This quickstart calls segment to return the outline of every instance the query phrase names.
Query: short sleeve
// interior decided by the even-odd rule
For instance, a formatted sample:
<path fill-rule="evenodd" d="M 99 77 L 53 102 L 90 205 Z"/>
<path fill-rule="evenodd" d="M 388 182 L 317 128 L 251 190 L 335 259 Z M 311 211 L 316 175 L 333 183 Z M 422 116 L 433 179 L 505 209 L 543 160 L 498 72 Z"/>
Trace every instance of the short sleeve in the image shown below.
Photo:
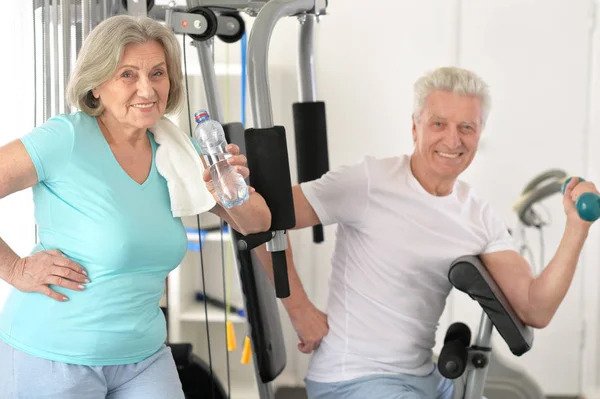
<path fill-rule="evenodd" d="M 20 138 L 33 162 L 38 176 L 38 182 L 53 180 L 57 179 L 70 160 L 74 142 L 73 124 L 65 116 L 57 116 L 50 119 L 43 124 L 35 128 L 30 133 Z"/>
<path fill-rule="evenodd" d="M 486 203 L 483 208 L 483 219 L 488 235 L 488 241 L 482 252 L 484 254 L 508 250 L 517 250 L 513 239 L 504 221 L 492 206 L 488 203 Z"/>
<path fill-rule="evenodd" d="M 325 225 L 340 223 L 352 224 L 360 221 L 366 211 L 368 204 L 369 181 L 367 163 L 363 162 L 352 165 L 340 167 L 325 174 L 320 178 L 309 182 L 303 182 L 300 186 L 305 196 L 317 215 L 321 223 Z"/>

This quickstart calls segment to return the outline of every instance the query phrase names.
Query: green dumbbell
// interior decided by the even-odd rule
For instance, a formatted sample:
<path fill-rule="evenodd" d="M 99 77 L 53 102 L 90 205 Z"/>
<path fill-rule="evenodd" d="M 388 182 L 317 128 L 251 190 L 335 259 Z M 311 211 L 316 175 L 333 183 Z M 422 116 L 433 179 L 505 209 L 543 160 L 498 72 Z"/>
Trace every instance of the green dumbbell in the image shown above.
<path fill-rule="evenodd" d="M 575 204 L 579 215 L 582 219 L 589 222 L 593 222 L 600 218 L 600 196 L 594 193 L 586 192 L 579 196 Z M 572 177 L 568 177 L 565 181 L 562 186 L 561 192 L 564 194 L 565 189 Z M 586 181 L 582 178 L 578 177 L 579 182 Z"/>

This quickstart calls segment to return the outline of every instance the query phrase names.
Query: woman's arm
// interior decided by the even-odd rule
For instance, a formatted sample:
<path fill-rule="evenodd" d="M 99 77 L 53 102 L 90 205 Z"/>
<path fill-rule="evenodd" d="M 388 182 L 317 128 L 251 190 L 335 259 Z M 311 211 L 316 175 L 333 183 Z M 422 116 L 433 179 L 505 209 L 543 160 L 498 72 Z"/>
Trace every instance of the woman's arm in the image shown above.
<path fill-rule="evenodd" d="M 5 197 L 11 194 L 28 188 L 36 184 L 38 179 L 35 167 L 23 143 L 18 139 L 0 147 L 0 199 Z M 0 237 L 0 279 L 8 282 L 10 271 L 13 266 L 20 258 Z"/>
<path fill-rule="evenodd" d="M 228 209 L 222 207 L 219 203 L 210 211 L 228 223 L 232 228 L 244 235 L 268 231 L 271 225 L 271 214 L 263 197 L 257 193 L 250 187 L 251 192 L 250 197 L 244 204 Z"/>
<path fill-rule="evenodd" d="M 83 267 L 67 258 L 59 250 L 41 251 L 22 259 L 0 238 L 0 278 L 19 290 L 23 292 L 40 292 L 58 301 L 63 301 L 68 298 L 52 289 L 49 285 L 59 286 L 79 291 L 83 289 L 82 283 L 88 283 L 87 275 Z M 0 148 L 0 199 L 16 192 L 29 188 L 38 183 L 38 175 L 34 164 L 21 140 L 16 140 Z"/>

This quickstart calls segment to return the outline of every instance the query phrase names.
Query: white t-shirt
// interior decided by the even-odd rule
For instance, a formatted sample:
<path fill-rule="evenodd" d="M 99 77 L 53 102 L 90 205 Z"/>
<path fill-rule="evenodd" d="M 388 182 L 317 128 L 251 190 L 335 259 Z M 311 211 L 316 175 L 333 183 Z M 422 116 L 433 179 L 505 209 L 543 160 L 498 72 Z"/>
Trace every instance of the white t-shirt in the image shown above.
<path fill-rule="evenodd" d="M 500 216 L 464 182 L 457 181 L 451 195 L 441 197 L 430 195 L 417 181 L 411 171 L 409 155 L 384 159 L 366 158 L 360 163 L 330 171 L 318 180 L 301 184 L 302 190 L 323 225 L 338 224 L 327 310 L 330 331 L 312 356 L 307 378 L 320 382 L 341 381 L 372 374 L 395 373 L 426 375 L 432 371 L 436 329 L 451 288 L 447 274 L 452 261 L 459 257 L 515 249 L 510 234 Z"/>

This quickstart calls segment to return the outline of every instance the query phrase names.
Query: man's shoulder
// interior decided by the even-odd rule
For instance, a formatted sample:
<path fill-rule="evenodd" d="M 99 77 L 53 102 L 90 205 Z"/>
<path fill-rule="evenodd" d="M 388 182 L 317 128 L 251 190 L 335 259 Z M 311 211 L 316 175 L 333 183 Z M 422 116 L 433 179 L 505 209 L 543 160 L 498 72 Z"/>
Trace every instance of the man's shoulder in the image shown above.
<path fill-rule="evenodd" d="M 467 204 L 467 203 L 472 205 L 475 204 L 480 208 L 482 208 L 489 205 L 489 201 L 482 195 L 472 186 L 467 182 L 463 180 L 457 180 L 455 187 L 457 191 L 457 196 L 461 202 Z"/>
<path fill-rule="evenodd" d="M 360 163 L 365 167 L 371 177 L 376 176 L 388 176 L 386 175 L 394 176 L 407 170 L 410 164 L 410 158 L 408 155 L 404 155 L 384 157 L 379 157 L 368 155 L 363 157 Z"/>

